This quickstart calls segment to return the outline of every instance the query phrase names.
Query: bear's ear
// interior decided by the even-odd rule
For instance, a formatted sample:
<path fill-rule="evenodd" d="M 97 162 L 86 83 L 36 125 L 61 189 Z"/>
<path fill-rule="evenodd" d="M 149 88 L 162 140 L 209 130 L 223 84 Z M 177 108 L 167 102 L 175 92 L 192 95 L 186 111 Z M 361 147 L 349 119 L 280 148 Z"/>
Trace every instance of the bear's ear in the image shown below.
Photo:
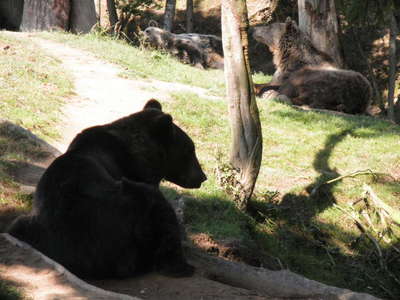
<path fill-rule="evenodd" d="M 173 121 L 171 115 L 167 114 L 161 114 L 159 115 L 153 119 L 151 129 L 152 129 L 152 133 L 162 139 L 168 140 L 172 137 L 173 129 Z"/>
<path fill-rule="evenodd" d="M 162 107 L 158 100 L 154 99 L 149 99 L 151 100 L 148 100 L 143 109 L 143 110 L 150 109 L 156 109 L 162 111 Z"/>

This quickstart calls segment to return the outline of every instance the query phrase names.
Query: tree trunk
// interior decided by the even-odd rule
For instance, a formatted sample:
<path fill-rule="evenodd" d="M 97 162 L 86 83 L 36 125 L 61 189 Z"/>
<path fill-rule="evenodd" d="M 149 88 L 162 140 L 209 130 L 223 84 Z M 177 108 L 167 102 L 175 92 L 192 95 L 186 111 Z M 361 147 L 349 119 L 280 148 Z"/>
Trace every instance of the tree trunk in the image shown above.
<path fill-rule="evenodd" d="M 224 70 L 227 93 L 227 97 L 229 100 L 229 110 L 233 141 L 231 148 L 230 161 L 233 166 L 239 170 L 239 181 L 241 185 L 241 193 L 238 197 L 238 207 L 245 210 L 252 194 L 259 171 L 262 154 L 262 136 L 258 110 L 253 90 L 253 84 L 251 76 L 248 55 L 248 28 L 247 9 L 245 0 L 222 0 L 221 19 L 224 56 Z"/>
<path fill-rule="evenodd" d="M 72 32 L 77 33 L 88 33 L 97 22 L 96 12 L 94 0 L 71 0 L 70 28 Z"/>
<path fill-rule="evenodd" d="M 192 33 L 193 31 L 193 0 L 187 0 L 186 3 L 186 33 Z"/>
<path fill-rule="evenodd" d="M 396 67 L 397 63 L 396 54 L 396 40 L 398 33 L 398 29 L 396 19 L 392 12 L 390 23 L 390 29 L 389 52 L 389 69 L 388 104 L 388 115 L 389 119 L 395 122 L 394 103 L 394 97 L 396 78 Z"/>
<path fill-rule="evenodd" d="M 0 1 L 0 29 L 15 30 L 19 30 L 22 18 L 24 2 L 23 0 L 4 0 Z"/>
<path fill-rule="evenodd" d="M 70 2 L 69 0 L 25 0 L 24 4 L 22 20 L 20 29 L 23 31 L 48 30 L 60 29 L 63 30 L 68 30 L 69 24 Z"/>
<path fill-rule="evenodd" d="M 333 58 L 338 67 L 343 67 L 343 59 L 339 39 L 339 34 L 337 17 L 335 5 L 335 0 L 298 0 L 299 20 L 299 28 L 306 34 L 308 34 L 314 46 L 321 51 L 325 52 Z"/>
<path fill-rule="evenodd" d="M 107 0 L 107 7 L 109 19 L 110 27 L 113 28 L 115 27 L 115 25 L 118 21 L 118 17 L 115 4 L 115 0 Z"/>
<path fill-rule="evenodd" d="M 172 32 L 175 14 L 176 0 L 166 0 L 166 5 L 164 15 L 164 20 L 163 29 L 166 30 L 170 32 Z"/>

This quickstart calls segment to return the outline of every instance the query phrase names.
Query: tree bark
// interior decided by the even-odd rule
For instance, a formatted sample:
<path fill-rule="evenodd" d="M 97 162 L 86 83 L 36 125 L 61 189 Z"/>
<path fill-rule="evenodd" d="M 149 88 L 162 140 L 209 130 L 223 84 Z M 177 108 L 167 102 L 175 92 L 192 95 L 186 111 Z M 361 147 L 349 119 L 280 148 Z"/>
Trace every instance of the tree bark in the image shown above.
<path fill-rule="evenodd" d="M 61 30 L 68 30 L 69 24 L 70 2 L 69 0 L 25 0 L 24 4 L 22 20 L 20 28 L 23 31 L 48 30 L 60 29 Z"/>
<path fill-rule="evenodd" d="M 395 122 L 396 120 L 394 110 L 394 97 L 396 78 L 396 68 L 397 64 L 396 51 L 396 40 L 398 33 L 397 20 L 392 12 L 390 23 L 390 29 L 389 52 L 389 72 L 388 95 L 388 116 L 391 121 Z"/>
<path fill-rule="evenodd" d="M 299 28 L 306 34 L 308 34 L 314 46 L 321 51 L 325 52 L 333 58 L 338 67 L 343 67 L 343 59 L 339 39 L 339 33 L 335 2 L 334 0 L 298 0 L 299 20 Z"/>
<path fill-rule="evenodd" d="M 164 20 L 163 29 L 168 31 L 172 32 L 175 14 L 176 2 L 176 0 L 166 0 L 166 5 L 164 15 Z"/>
<path fill-rule="evenodd" d="M 19 30 L 22 18 L 24 2 L 23 0 L 2 0 L 4 1 L 0 1 L 0 29 L 15 30 Z"/>
<path fill-rule="evenodd" d="M 96 12 L 94 0 L 71 0 L 70 28 L 71 31 L 75 33 L 88 33 L 97 22 Z"/>
<path fill-rule="evenodd" d="M 186 3 L 186 33 L 192 33 L 193 31 L 193 0 L 187 0 Z"/>
<path fill-rule="evenodd" d="M 250 198 L 253 192 L 260 168 L 262 153 L 262 136 L 258 110 L 254 95 L 248 55 L 248 24 L 246 3 L 245 0 L 223 0 L 221 11 L 222 35 L 224 55 L 224 70 L 227 93 L 227 97 L 229 101 L 229 110 L 233 141 L 231 146 L 230 161 L 233 166 L 239 170 L 239 181 L 241 185 L 241 193 L 237 199 L 239 208 L 246 209 Z"/>
<path fill-rule="evenodd" d="M 115 27 L 115 25 L 118 21 L 118 17 L 115 4 L 115 0 L 107 0 L 107 7 L 109 19 L 110 27 L 113 28 Z"/>

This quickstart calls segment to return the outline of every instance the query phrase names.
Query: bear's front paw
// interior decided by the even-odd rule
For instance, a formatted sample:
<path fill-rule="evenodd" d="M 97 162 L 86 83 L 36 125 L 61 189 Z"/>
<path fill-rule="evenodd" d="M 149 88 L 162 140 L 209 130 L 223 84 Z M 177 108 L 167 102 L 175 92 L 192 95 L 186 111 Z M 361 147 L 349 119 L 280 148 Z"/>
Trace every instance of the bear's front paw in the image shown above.
<path fill-rule="evenodd" d="M 195 268 L 189 264 L 185 262 L 182 262 L 178 264 L 170 263 L 162 265 L 159 269 L 159 273 L 166 276 L 173 277 L 188 277 L 192 276 L 195 270 Z"/>

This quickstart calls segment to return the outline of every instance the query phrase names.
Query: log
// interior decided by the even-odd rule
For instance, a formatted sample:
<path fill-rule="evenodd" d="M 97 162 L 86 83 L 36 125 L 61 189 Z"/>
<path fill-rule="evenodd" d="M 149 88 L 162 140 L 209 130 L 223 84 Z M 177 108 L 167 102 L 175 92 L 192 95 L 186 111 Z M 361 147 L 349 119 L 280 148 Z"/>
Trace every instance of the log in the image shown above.
<path fill-rule="evenodd" d="M 240 263 L 228 261 L 223 259 L 207 255 L 194 248 L 190 248 L 187 252 L 189 262 L 197 268 L 206 270 L 205 276 L 229 285 L 259 292 L 263 295 L 272 297 L 287 298 L 307 298 L 318 299 L 341 300 L 373 300 L 380 299 L 371 295 L 363 293 L 358 293 L 345 289 L 329 286 L 303 277 L 288 270 L 273 271 L 262 268 L 255 267 Z"/>

